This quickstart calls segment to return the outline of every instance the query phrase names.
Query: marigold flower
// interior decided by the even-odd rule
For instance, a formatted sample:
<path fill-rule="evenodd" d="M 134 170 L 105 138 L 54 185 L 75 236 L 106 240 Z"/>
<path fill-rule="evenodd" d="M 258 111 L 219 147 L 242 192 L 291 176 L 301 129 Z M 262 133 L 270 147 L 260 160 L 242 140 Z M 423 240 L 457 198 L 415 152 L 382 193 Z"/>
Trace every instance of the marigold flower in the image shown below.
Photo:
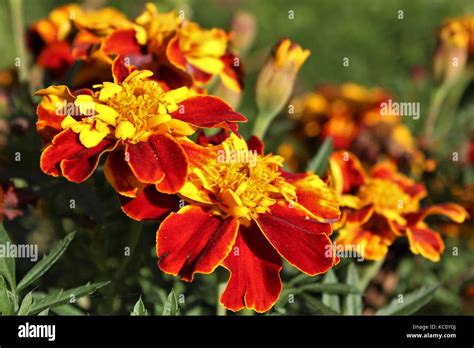
<path fill-rule="evenodd" d="M 387 253 L 389 247 L 397 237 L 406 236 L 409 242 L 411 251 L 433 261 L 438 261 L 444 249 L 444 243 L 439 233 L 429 228 L 424 220 L 427 216 L 435 214 L 443 215 L 458 223 L 463 222 L 468 215 L 464 208 L 454 203 L 447 203 L 421 208 L 419 203 L 427 194 L 425 187 L 402 174 L 397 172 L 396 166 L 391 162 L 385 162 L 375 165 L 369 176 L 364 170 L 357 157 L 347 152 L 340 151 L 333 154 L 330 159 L 330 170 L 334 188 L 339 195 L 341 207 L 344 207 L 341 220 L 337 224 L 342 227 L 335 242 L 343 246 L 360 245 L 364 248 L 364 257 L 371 260 L 377 260 L 383 258 Z"/>
<path fill-rule="evenodd" d="M 391 97 L 388 92 L 380 88 L 368 88 L 352 83 L 345 83 L 338 86 L 326 85 L 317 90 L 293 99 L 290 104 L 294 106 L 294 113 L 291 117 L 297 121 L 296 136 L 304 141 L 302 148 L 312 149 L 306 154 L 302 150 L 293 155 L 292 161 L 304 163 L 312 156 L 322 140 L 331 137 L 335 149 L 350 149 L 367 163 L 374 164 L 383 155 L 396 160 L 397 164 L 403 168 L 408 167 L 417 174 L 428 171 L 430 163 L 426 161 L 425 156 L 420 149 L 409 128 L 401 122 L 402 117 L 383 115 L 382 108 L 388 105 Z"/>
<path fill-rule="evenodd" d="M 335 193 L 315 174 L 289 174 L 281 170 L 283 158 L 276 156 L 263 154 L 263 145 L 255 136 L 247 143 L 232 133 L 226 140 L 217 146 L 204 147 L 191 143 L 184 144 L 194 154 L 191 158 L 190 173 L 187 181 L 177 195 L 189 204 L 164 219 L 157 233 L 157 245 L 158 265 L 166 273 L 179 276 L 186 281 L 192 281 L 195 273 L 210 273 L 220 265 L 228 269 L 231 275 L 220 302 L 227 308 L 235 312 L 245 307 L 260 312 L 268 311 L 277 300 L 282 288 L 279 273 L 282 267 L 282 258 L 300 270 L 310 275 L 324 273 L 333 266 L 336 261 L 329 236 L 332 232 L 330 222 L 336 221 L 340 214 Z M 176 211 L 177 205 L 169 195 L 160 194 L 152 189 L 147 189 L 134 199 L 122 198 L 123 210 L 131 217 L 139 220 L 165 217 L 170 208 Z M 242 160 L 251 154 L 256 157 L 251 160 Z"/>
<path fill-rule="evenodd" d="M 45 173 L 55 176 L 61 175 L 73 182 L 83 182 L 94 172 L 102 153 L 111 152 L 105 164 L 105 173 L 108 180 L 117 191 L 125 195 L 134 196 L 140 188 L 137 182 L 155 184 L 158 190 L 170 193 L 175 192 L 181 188 L 186 178 L 188 170 L 187 157 L 181 143 L 198 128 L 222 127 L 236 131 L 237 127 L 236 122 L 246 121 L 245 117 L 235 112 L 224 102 L 216 97 L 201 95 L 191 95 L 186 87 L 167 91 L 157 82 L 150 79 L 152 71 L 132 71 L 116 60 L 114 64 L 114 82 L 107 82 L 94 86 L 96 91 L 80 90 L 73 93 L 65 86 L 52 86 L 35 93 L 44 97 L 37 110 L 38 118 L 37 127 L 38 131 L 48 143 L 41 156 L 41 168 Z"/>
<path fill-rule="evenodd" d="M 230 52 L 227 33 L 223 30 L 214 28 L 209 30 L 201 28 L 197 23 L 189 21 L 182 21 L 175 12 L 163 13 L 158 12 L 155 5 L 148 3 L 145 12 L 136 19 L 136 23 L 147 32 L 147 42 L 143 44 L 136 40 L 136 31 L 127 29 L 118 30 L 108 37 L 102 48 L 105 53 L 111 55 L 117 55 L 130 58 L 132 64 L 155 72 L 159 76 L 171 87 L 182 86 L 182 85 L 202 87 L 214 77 L 219 76 L 226 87 L 236 92 L 240 92 L 242 88 L 242 74 L 240 61 Z"/>

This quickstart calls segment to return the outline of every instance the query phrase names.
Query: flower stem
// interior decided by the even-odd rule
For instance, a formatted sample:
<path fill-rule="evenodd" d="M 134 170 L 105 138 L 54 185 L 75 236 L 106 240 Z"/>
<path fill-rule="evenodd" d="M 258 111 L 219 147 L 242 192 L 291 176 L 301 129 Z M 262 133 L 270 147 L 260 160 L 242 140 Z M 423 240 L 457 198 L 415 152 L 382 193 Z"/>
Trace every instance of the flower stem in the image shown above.
<path fill-rule="evenodd" d="M 253 135 L 257 136 L 261 139 L 263 139 L 268 128 L 270 124 L 273 120 L 275 118 L 276 114 L 268 114 L 261 112 L 257 114 L 253 128 Z"/>
<path fill-rule="evenodd" d="M 28 64 L 26 50 L 25 39 L 25 35 L 23 25 L 23 19 L 22 0 L 10 0 L 10 7 L 12 22 L 14 39 L 16 51 L 17 58 L 19 58 L 18 67 L 19 73 L 18 73 L 20 82 L 25 84 L 28 80 Z"/>
<path fill-rule="evenodd" d="M 217 287 L 217 299 L 216 304 L 217 302 L 216 308 L 217 316 L 226 316 L 226 314 L 227 312 L 225 307 L 220 304 L 219 300 L 226 287 L 226 283 L 224 281 L 223 283 L 219 283 Z"/>

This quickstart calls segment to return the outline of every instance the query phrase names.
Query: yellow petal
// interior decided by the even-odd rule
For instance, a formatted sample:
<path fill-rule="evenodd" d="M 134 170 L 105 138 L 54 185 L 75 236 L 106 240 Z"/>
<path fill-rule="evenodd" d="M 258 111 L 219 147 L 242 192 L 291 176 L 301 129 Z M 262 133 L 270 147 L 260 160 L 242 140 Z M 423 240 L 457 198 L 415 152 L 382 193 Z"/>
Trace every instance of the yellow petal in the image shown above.
<path fill-rule="evenodd" d="M 61 124 L 61 127 L 64 129 L 71 127 L 73 125 L 79 123 L 74 118 L 69 115 L 65 117 Z"/>
<path fill-rule="evenodd" d="M 91 127 L 84 127 L 81 131 L 79 137 L 81 143 L 87 148 L 91 148 L 97 145 L 104 139 L 107 134 L 108 133 L 103 133 L 96 130 L 91 126 Z"/>
<path fill-rule="evenodd" d="M 135 134 L 136 130 L 136 129 L 132 123 L 128 121 L 124 121 L 120 122 L 115 131 L 115 137 L 124 140 L 128 138 L 130 138 Z"/>
<path fill-rule="evenodd" d="M 189 93 L 189 89 L 186 86 L 175 89 L 165 93 L 162 100 L 165 102 L 172 103 L 178 103 L 187 99 Z"/>
<path fill-rule="evenodd" d="M 99 100 L 104 101 L 123 90 L 121 86 L 114 83 L 108 82 L 104 82 L 99 94 Z"/>
<path fill-rule="evenodd" d="M 188 62 L 192 65 L 205 72 L 211 74 L 217 74 L 224 69 L 224 64 L 220 59 L 212 57 L 187 57 Z"/>
<path fill-rule="evenodd" d="M 189 124 L 180 120 L 174 119 L 172 119 L 166 123 L 166 126 L 168 126 L 171 133 L 175 135 L 182 136 L 188 136 L 194 134 L 195 130 L 195 128 Z"/>
<path fill-rule="evenodd" d="M 108 124 L 114 126 L 116 125 L 116 120 L 119 115 L 117 111 L 109 106 L 97 103 L 95 105 L 95 118 L 99 119 Z"/>

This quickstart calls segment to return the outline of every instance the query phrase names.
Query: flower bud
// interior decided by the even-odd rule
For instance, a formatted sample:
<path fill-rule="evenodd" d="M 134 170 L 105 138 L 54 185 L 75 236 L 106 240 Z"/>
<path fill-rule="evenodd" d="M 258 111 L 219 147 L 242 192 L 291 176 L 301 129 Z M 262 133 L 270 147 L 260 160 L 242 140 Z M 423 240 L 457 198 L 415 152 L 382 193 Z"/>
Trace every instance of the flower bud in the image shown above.
<path fill-rule="evenodd" d="M 302 49 L 298 44 L 292 42 L 288 39 L 282 39 L 274 48 L 272 53 L 260 72 L 257 80 L 256 89 L 256 100 L 259 111 L 259 118 L 256 122 L 255 129 L 257 135 L 262 136 L 268 125 L 277 113 L 284 107 L 292 93 L 297 73 L 310 54 L 310 51 Z"/>

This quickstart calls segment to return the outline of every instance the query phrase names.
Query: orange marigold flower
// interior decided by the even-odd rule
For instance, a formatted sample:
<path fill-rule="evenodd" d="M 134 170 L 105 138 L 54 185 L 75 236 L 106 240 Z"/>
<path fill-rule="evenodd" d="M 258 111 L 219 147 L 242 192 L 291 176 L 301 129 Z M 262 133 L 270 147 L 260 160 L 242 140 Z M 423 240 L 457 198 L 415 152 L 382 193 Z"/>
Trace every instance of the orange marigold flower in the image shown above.
<path fill-rule="evenodd" d="M 373 167 L 370 175 L 366 173 L 358 159 L 351 153 L 340 151 L 333 154 L 330 159 L 330 170 L 333 185 L 339 196 L 340 203 L 343 208 L 341 221 L 337 223 L 340 228 L 336 243 L 345 246 L 361 245 L 364 249 L 364 257 L 371 260 L 377 260 L 382 258 L 387 254 L 389 246 L 400 236 L 407 236 L 411 251 L 415 254 L 419 254 L 433 261 L 438 261 L 444 249 L 444 243 L 438 232 L 431 230 L 424 221 L 427 216 L 435 214 L 443 215 L 458 223 L 462 223 L 469 214 L 461 206 L 453 203 L 446 203 L 420 208 L 420 202 L 427 194 L 424 186 L 397 172 L 397 167 L 391 162 L 379 163 Z"/>
<path fill-rule="evenodd" d="M 94 172 L 102 153 L 111 152 L 105 164 L 105 173 L 108 180 L 117 191 L 125 195 L 134 196 L 141 187 L 137 182 L 154 184 L 159 191 L 171 193 L 180 189 L 184 183 L 188 172 L 188 160 L 181 143 L 198 128 L 210 128 L 217 127 L 237 130 L 236 122 L 246 121 L 245 117 L 235 112 L 224 102 L 216 97 L 201 95 L 192 95 L 186 87 L 168 91 L 164 90 L 158 82 L 150 79 L 152 71 L 132 71 L 116 59 L 114 66 L 114 82 L 107 82 L 94 86 L 96 90 L 80 90 L 73 93 L 65 86 L 52 86 L 35 93 L 44 97 L 37 110 L 38 118 L 37 127 L 38 131 L 48 143 L 41 156 L 41 168 L 45 173 L 55 176 L 61 175 L 74 182 L 83 182 Z"/>
<path fill-rule="evenodd" d="M 294 106 L 294 113 L 292 117 L 297 121 L 296 135 L 305 142 L 303 148 L 312 149 L 306 154 L 302 150 L 293 155 L 293 161 L 304 163 L 313 155 L 323 139 L 330 137 L 336 149 L 350 149 L 368 163 L 373 165 L 383 154 L 395 160 L 400 167 L 409 169 L 417 174 L 430 170 L 430 163 L 425 160 L 425 156 L 420 149 L 409 128 L 401 122 L 401 117 L 396 117 L 396 110 L 390 110 L 392 116 L 384 115 L 383 111 L 390 107 L 392 98 L 388 92 L 380 88 L 368 88 L 352 83 L 345 83 L 338 86 L 328 85 L 294 99 L 290 104 Z"/>
<path fill-rule="evenodd" d="M 310 275 L 324 273 L 336 263 L 335 255 L 329 235 L 332 231 L 330 223 L 336 221 L 340 215 L 335 192 L 314 174 L 290 174 L 282 171 L 282 157 L 263 154 L 263 144 L 254 136 L 247 143 L 232 133 L 224 142 L 215 146 L 204 147 L 191 143 L 183 145 L 194 155 L 190 157 L 190 172 L 187 182 L 178 193 L 179 198 L 189 203 L 164 219 L 157 233 L 157 251 L 159 267 L 166 273 L 179 276 L 186 281 L 191 281 L 196 273 L 211 273 L 220 265 L 229 270 L 230 274 L 229 282 L 219 301 L 227 308 L 235 312 L 245 307 L 260 312 L 268 311 L 276 302 L 283 287 L 279 274 L 282 267 L 282 258 L 300 270 Z M 139 220 L 165 217 L 167 208 L 177 210 L 177 203 L 172 201 L 171 196 L 165 196 L 148 187 L 143 193 L 135 198 L 122 198 L 123 210 L 131 217 Z M 206 139 L 201 136 L 199 140 L 201 144 L 218 142 L 223 138 Z"/>
<path fill-rule="evenodd" d="M 240 92 L 242 88 L 242 72 L 239 58 L 235 57 L 230 51 L 228 34 L 223 30 L 215 28 L 209 30 L 202 28 L 195 22 L 181 20 L 176 12 L 162 13 L 158 12 L 155 5 L 148 3 L 145 12 L 136 19 L 136 23 L 146 32 L 147 40 L 144 44 L 136 40 L 136 30 L 130 29 L 117 30 L 105 40 L 102 48 L 105 53 L 111 55 L 118 55 L 129 58 L 132 64 L 140 68 L 145 68 L 154 72 L 172 88 L 184 85 L 202 87 L 214 77 L 219 76 L 226 87 L 236 92 Z"/>

